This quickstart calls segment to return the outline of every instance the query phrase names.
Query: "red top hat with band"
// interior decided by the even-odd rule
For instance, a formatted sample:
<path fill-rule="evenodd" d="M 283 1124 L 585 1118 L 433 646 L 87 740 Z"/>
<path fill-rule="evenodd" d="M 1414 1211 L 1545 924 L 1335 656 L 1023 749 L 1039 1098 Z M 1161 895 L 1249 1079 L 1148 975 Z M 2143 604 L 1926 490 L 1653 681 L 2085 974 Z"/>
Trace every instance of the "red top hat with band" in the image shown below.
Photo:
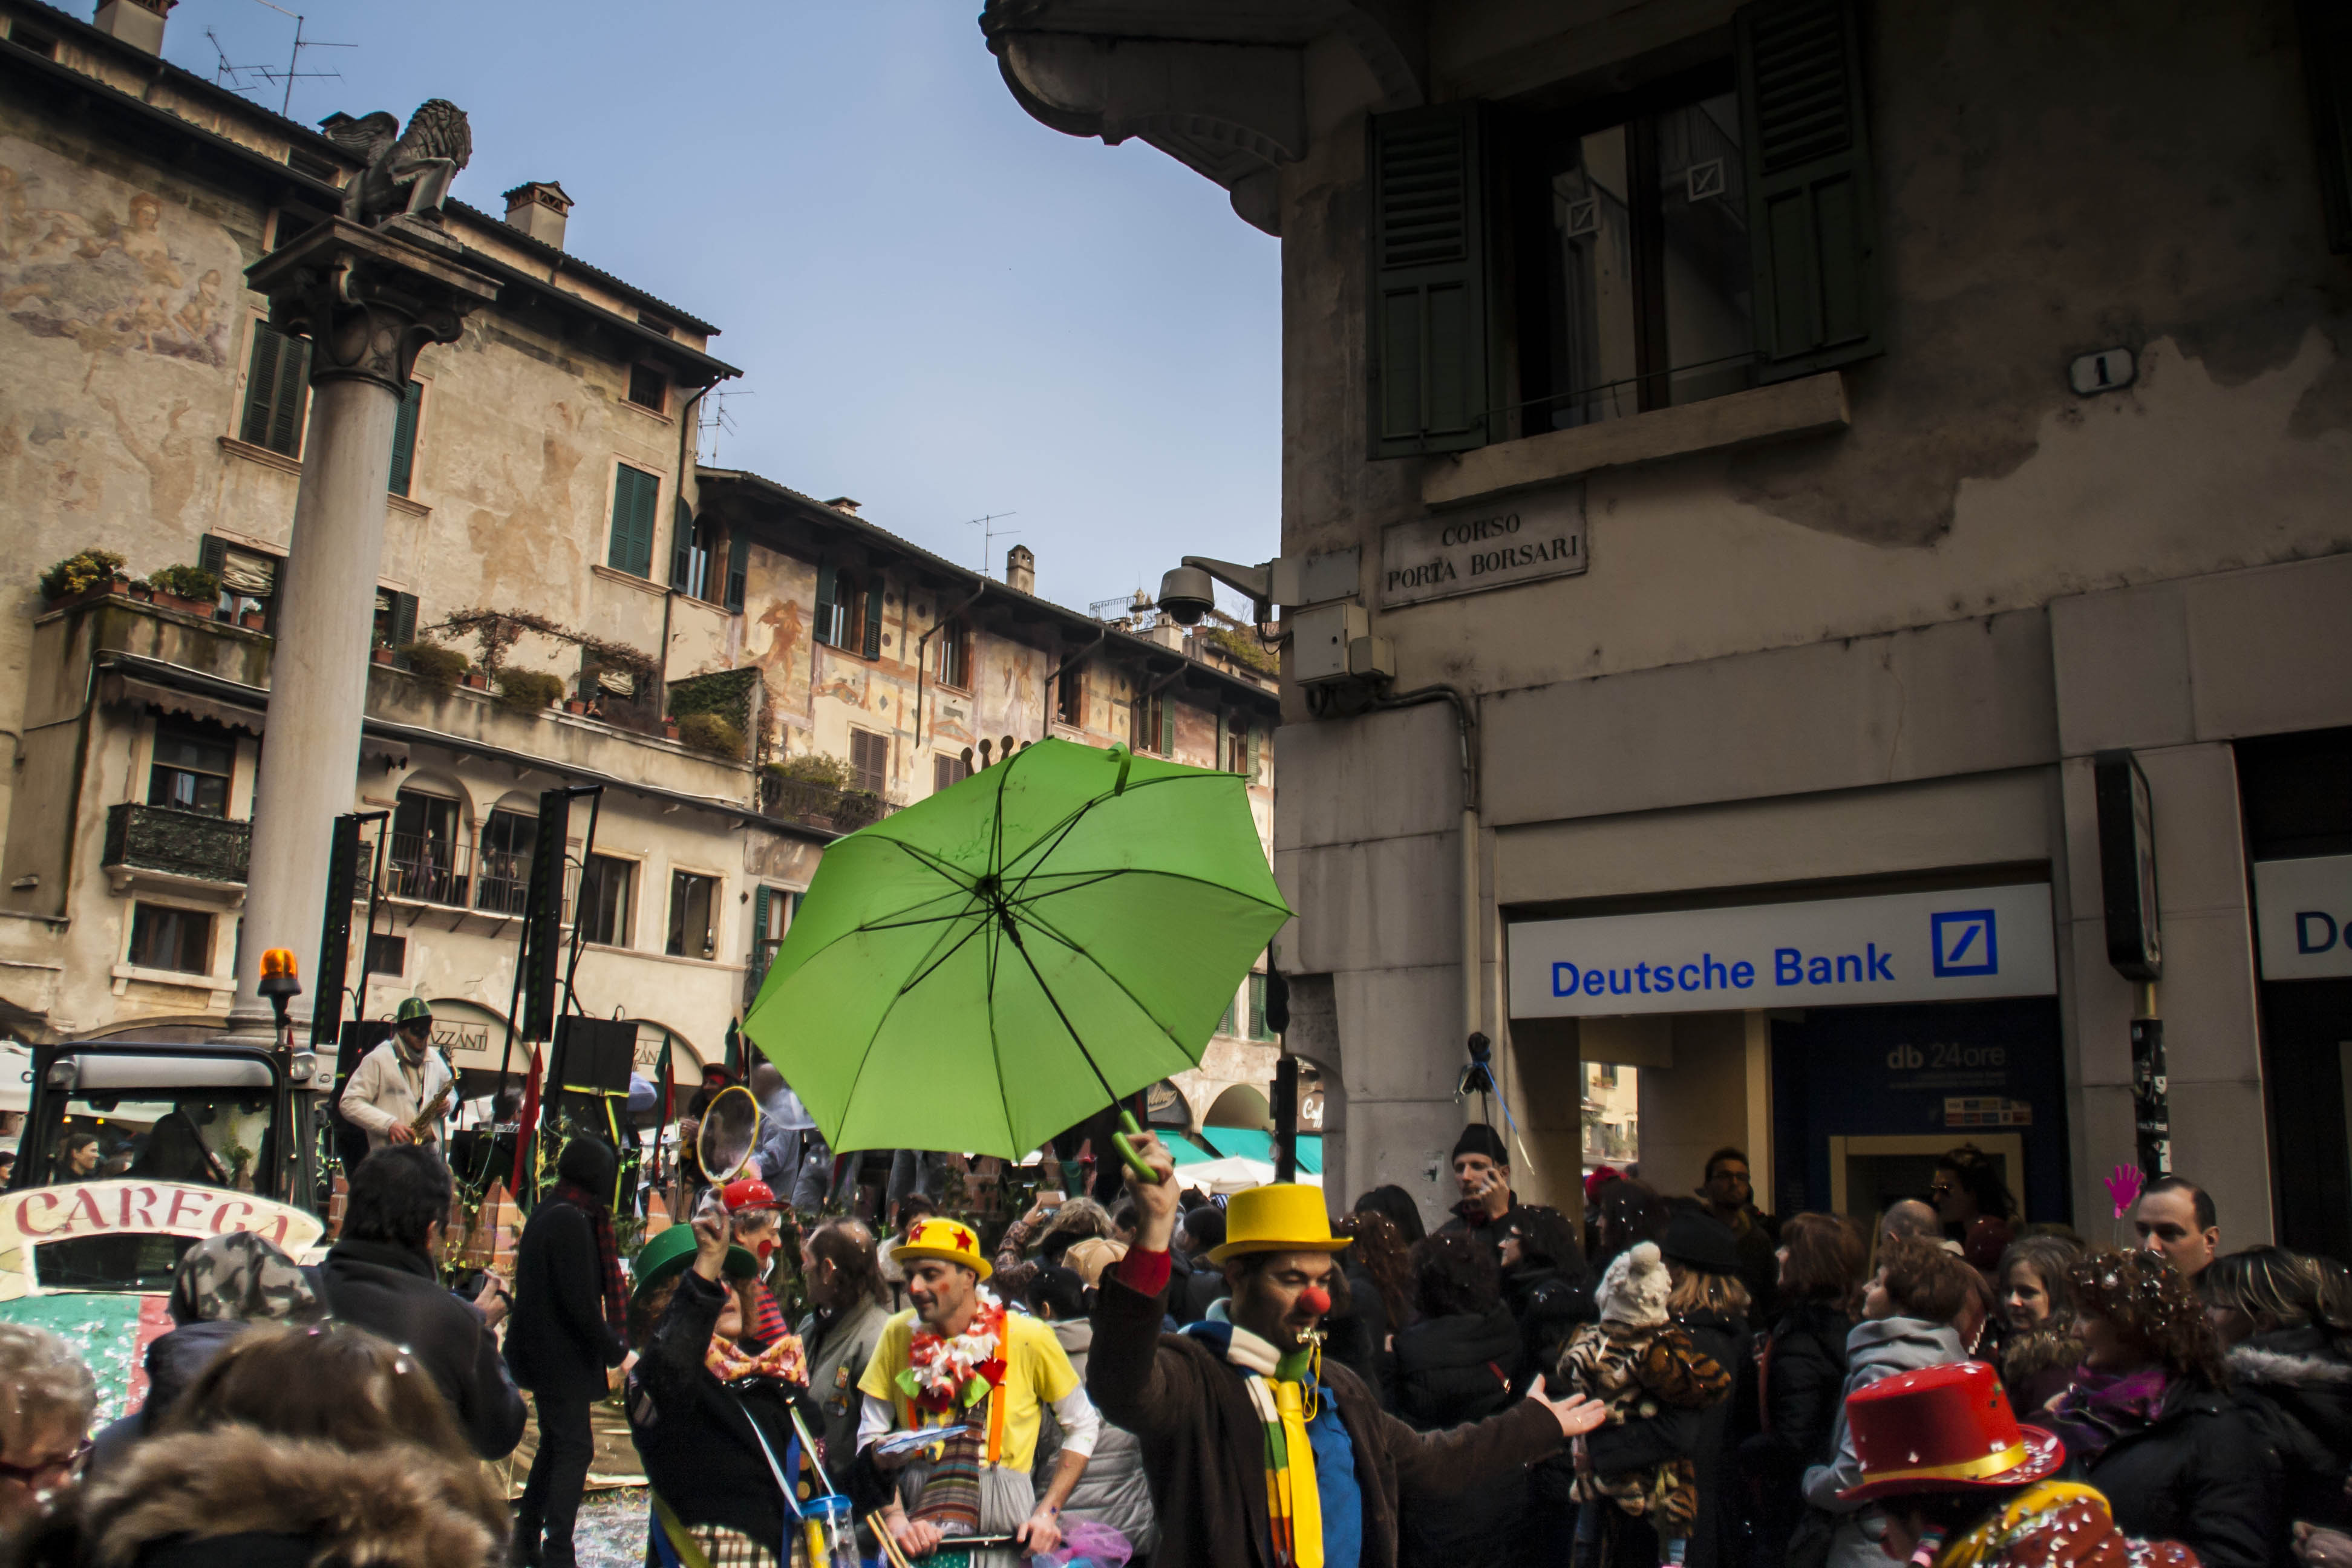
<path fill-rule="evenodd" d="M 1970 1362 L 1932 1367 L 1887 1378 L 1853 1394 L 1845 1402 L 1846 1419 L 1864 1476 L 1863 1483 L 1838 1494 L 1842 1501 L 1856 1501 L 1903 1494 L 2013 1488 L 2047 1479 L 2064 1463 L 2064 1446 L 2050 1431 L 2017 1424 L 1999 1377 L 1988 1364 Z"/>

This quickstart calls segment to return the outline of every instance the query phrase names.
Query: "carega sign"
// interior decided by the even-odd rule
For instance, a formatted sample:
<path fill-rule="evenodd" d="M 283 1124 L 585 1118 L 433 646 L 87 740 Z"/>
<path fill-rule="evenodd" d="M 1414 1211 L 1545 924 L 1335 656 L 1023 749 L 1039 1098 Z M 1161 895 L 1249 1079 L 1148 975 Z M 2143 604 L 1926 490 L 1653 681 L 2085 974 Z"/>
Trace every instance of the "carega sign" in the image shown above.
<path fill-rule="evenodd" d="M 324 1229 L 318 1218 L 296 1207 L 252 1194 L 191 1184 L 121 1179 L 34 1188 L 0 1198 L 0 1301 L 38 1291 L 34 1248 L 45 1244 L 102 1236 L 167 1235 L 198 1239 L 236 1231 L 253 1232 L 298 1259 L 319 1241 Z"/>
<path fill-rule="evenodd" d="M 1580 573 L 1588 569 L 1584 492 L 1580 486 L 1475 509 L 1445 512 L 1389 525 L 1383 531 L 1379 598 L 1385 608 Z"/>

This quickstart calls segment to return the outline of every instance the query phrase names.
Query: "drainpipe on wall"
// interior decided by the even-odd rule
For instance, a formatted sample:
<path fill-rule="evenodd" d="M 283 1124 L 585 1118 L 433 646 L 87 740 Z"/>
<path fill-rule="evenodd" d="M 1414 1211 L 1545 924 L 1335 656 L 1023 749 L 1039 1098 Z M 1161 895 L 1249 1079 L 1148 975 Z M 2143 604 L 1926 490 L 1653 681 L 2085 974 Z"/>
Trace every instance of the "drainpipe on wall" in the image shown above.
<path fill-rule="evenodd" d="M 677 493 L 673 511 L 673 532 L 670 553 L 674 558 L 678 513 L 686 509 L 684 495 L 689 444 L 694 432 L 693 414 L 702 399 L 716 383 L 698 388 L 684 405 L 679 414 L 680 437 L 676 468 Z M 667 676 L 674 601 L 678 591 L 674 584 L 666 585 L 656 676 L 657 717 L 667 718 Z M 657 564 L 662 558 L 657 554 L 652 564 Z"/>
<path fill-rule="evenodd" d="M 928 666 L 927 655 L 928 644 L 931 637 L 973 605 L 987 591 L 989 584 L 985 581 L 950 615 L 935 617 L 932 626 L 919 637 L 918 651 L 919 676 L 913 746 L 919 751 L 923 742 L 924 697 Z"/>

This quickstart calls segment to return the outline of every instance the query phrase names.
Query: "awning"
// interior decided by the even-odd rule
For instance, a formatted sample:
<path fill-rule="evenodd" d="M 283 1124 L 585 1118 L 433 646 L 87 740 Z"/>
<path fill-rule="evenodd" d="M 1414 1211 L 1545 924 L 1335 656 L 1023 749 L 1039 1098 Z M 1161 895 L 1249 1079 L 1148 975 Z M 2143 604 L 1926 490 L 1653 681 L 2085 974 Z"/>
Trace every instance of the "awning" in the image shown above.
<path fill-rule="evenodd" d="M 258 736 L 263 732 L 264 710 L 178 689 L 111 669 L 101 676 L 99 690 L 100 701 L 113 704 L 145 704 L 167 715 L 182 715 Z"/>
<path fill-rule="evenodd" d="M 1272 1133 L 1264 1131 L 1211 1126 L 1203 1129 L 1201 1134 L 1221 1155 L 1255 1161 L 1273 1166 Z M 1303 1133 L 1296 1137 L 1297 1168 L 1302 1174 L 1321 1173 L 1321 1136 Z"/>

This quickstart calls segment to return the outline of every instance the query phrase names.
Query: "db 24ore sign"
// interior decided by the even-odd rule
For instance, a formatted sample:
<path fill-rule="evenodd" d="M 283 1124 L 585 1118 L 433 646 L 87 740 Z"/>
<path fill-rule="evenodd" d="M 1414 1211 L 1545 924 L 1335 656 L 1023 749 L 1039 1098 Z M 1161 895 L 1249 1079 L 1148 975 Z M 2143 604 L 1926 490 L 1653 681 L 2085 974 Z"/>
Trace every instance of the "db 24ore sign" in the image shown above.
<path fill-rule="evenodd" d="M 1948 891 L 1517 923 L 1508 931 L 1512 1017 L 1577 1016 L 1928 1001 L 2050 994 L 2057 989 L 2048 885 L 2021 884 Z"/>
<path fill-rule="evenodd" d="M 1383 530 L 1380 599 L 1386 608 L 1585 572 L 1589 564 L 1583 489 L 1580 486 L 1569 490 L 1530 497 L 1521 501 L 1439 514 L 1390 525 Z"/>

